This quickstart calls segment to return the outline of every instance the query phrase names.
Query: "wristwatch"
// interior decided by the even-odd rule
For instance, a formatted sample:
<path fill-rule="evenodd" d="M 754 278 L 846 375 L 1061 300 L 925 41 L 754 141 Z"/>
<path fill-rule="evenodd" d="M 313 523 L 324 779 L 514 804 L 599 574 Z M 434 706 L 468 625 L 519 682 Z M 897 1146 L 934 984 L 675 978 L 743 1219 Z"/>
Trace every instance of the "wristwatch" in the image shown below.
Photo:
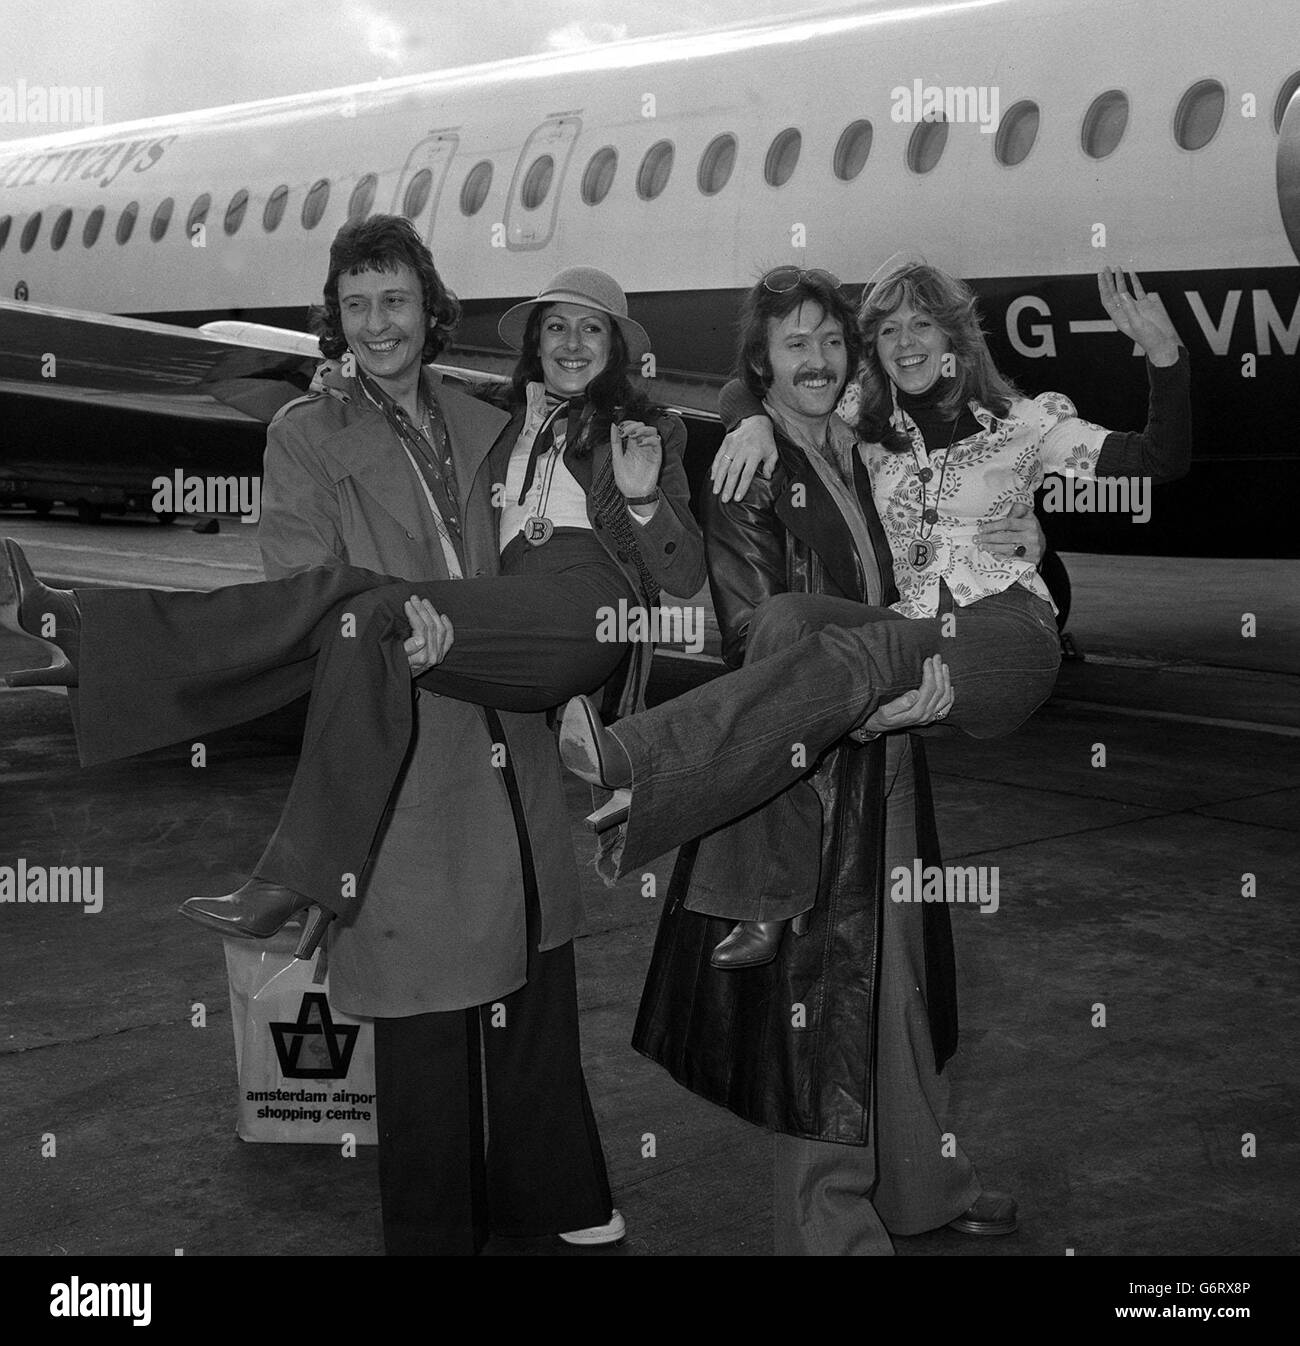
<path fill-rule="evenodd" d="M 629 506 L 642 505 L 646 505 L 657 503 L 661 497 L 659 489 L 656 487 L 653 493 L 648 495 L 636 497 L 624 497 L 625 504 Z"/>

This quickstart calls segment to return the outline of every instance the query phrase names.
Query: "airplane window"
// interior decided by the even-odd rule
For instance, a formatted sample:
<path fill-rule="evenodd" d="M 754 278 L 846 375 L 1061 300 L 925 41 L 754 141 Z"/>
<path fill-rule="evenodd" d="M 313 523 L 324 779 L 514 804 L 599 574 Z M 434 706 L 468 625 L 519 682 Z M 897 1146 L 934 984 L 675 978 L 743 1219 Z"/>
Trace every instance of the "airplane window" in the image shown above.
<path fill-rule="evenodd" d="M 765 179 L 770 186 L 780 187 L 786 184 L 794 172 L 800 154 L 802 138 L 800 132 L 794 128 L 786 128 L 775 137 L 767 153 L 764 170 Z"/>
<path fill-rule="evenodd" d="M 224 216 L 223 228 L 227 235 L 232 236 L 238 232 L 245 216 L 249 198 L 249 193 L 247 189 L 239 189 L 231 199 Z"/>
<path fill-rule="evenodd" d="M 1040 112 L 1038 105 L 1031 100 L 1021 100 L 1010 107 L 999 124 L 994 149 L 997 161 L 1006 166 L 1017 166 L 1027 157 L 1034 145 L 1039 128 Z"/>
<path fill-rule="evenodd" d="M 493 167 L 490 161 L 484 160 L 476 164 L 467 175 L 463 184 L 460 196 L 460 207 L 464 215 L 468 217 L 477 214 L 484 204 L 491 186 L 493 174 Z"/>
<path fill-rule="evenodd" d="M 637 192 L 642 199 L 648 201 L 657 198 L 666 187 L 673 166 L 674 150 L 672 143 L 666 140 L 661 140 L 652 145 L 647 151 L 638 170 L 637 183 Z"/>
<path fill-rule="evenodd" d="M 424 210 L 429 198 L 432 182 L 432 171 L 426 168 L 419 171 L 410 181 L 404 195 L 402 212 L 405 217 L 412 220 L 416 219 Z"/>
<path fill-rule="evenodd" d="M 73 213 L 71 209 L 65 209 L 60 215 L 52 228 L 50 242 L 51 248 L 56 251 L 62 249 L 71 225 Z"/>
<path fill-rule="evenodd" d="M 1287 108 L 1292 98 L 1300 87 L 1300 70 L 1290 76 L 1283 84 L 1275 104 L 1274 115 L 1274 126 L 1275 132 L 1279 132 Z"/>
<path fill-rule="evenodd" d="M 849 124 L 840 135 L 833 155 L 833 171 L 841 181 L 852 181 L 860 174 L 868 159 L 873 139 L 873 128 L 869 120 L 861 119 Z"/>
<path fill-rule="evenodd" d="M 1119 90 L 1110 90 L 1098 96 L 1089 107 L 1084 119 L 1081 137 L 1082 148 L 1091 158 L 1098 159 L 1106 157 L 1117 147 L 1126 129 L 1129 107 L 1127 96 Z"/>
<path fill-rule="evenodd" d="M 309 230 L 316 227 L 325 213 L 330 193 L 330 185 L 327 179 L 320 179 L 310 188 L 304 201 L 301 218 L 302 227 Z"/>
<path fill-rule="evenodd" d="M 521 190 L 521 203 L 525 209 L 535 209 L 542 205 L 549 191 L 553 179 L 554 163 L 553 157 L 545 153 L 533 161 L 525 175 Z"/>
<path fill-rule="evenodd" d="M 29 252 L 33 246 L 39 233 L 42 221 L 42 212 L 37 212 L 29 218 L 23 229 L 20 239 L 20 248 L 23 253 Z"/>
<path fill-rule="evenodd" d="M 369 214 L 373 205 L 377 186 L 377 177 L 373 174 L 367 174 L 359 180 L 353 191 L 349 202 L 347 218 L 350 221 L 364 220 Z"/>
<path fill-rule="evenodd" d="M 163 200 L 157 208 L 151 222 L 150 233 L 153 241 L 158 242 L 162 240 L 168 229 L 174 208 L 174 198 L 168 197 Z"/>
<path fill-rule="evenodd" d="M 83 229 L 83 246 L 87 248 L 94 246 L 99 236 L 105 216 L 105 208 L 97 205 L 87 216 Z"/>
<path fill-rule="evenodd" d="M 701 158 L 697 177 L 699 189 L 704 195 L 715 195 L 725 187 L 734 169 L 737 146 L 736 136 L 730 134 L 723 134 L 714 138 L 706 148 Z"/>
<path fill-rule="evenodd" d="M 584 172 L 581 184 L 581 198 L 587 205 L 597 205 L 603 201 L 612 187 L 618 162 L 617 152 L 611 147 L 606 146 L 600 149 L 593 155 Z"/>
<path fill-rule="evenodd" d="M 1224 86 L 1215 80 L 1207 79 L 1196 82 L 1185 92 L 1176 111 L 1174 125 L 1176 142 L 1186 150 L 1198 150 L 1207 145 L 1217 132 L 1223 115 L 1226 96 Z"/>
<path fill-rule="evenodd" d="M 139 203 L 133 200 L 125 206 L 119 218 L 116 229 L 116 238 L 119 245 L 125 245 L 132 235 L 139 210 Z"/>
<path fill-rule="evenodd" d="M 188 214 L 186 231 L 188 237 L 192 238 L 196 227 L 205 223 L 211 204 L 211 195 L 203 192 L 194 202 Z"/>
<path fill-rule="evenodd" d="M 937 165 L 945 148 L 948 135 L 948 123 L 941 116 L 933 120 L 924 119 L 916 125 L 909 139 L 906 155 L 907 166 L 918 175 L 928 173 Z"/>
<path fill-rule="evenodd" d="M 12 225 L 12 217 L 8 215 L 0 218 L 0 249 L 3 249 L 8 239 Z"/>
<path fill-rule="evenodd" d="M 286 208 L 289 192 L 288 185 L 281 184 L 272 191 L 267 200 L 263 215 L 263 227 L 266 232 L 274 232 L 280 225 Z"/>

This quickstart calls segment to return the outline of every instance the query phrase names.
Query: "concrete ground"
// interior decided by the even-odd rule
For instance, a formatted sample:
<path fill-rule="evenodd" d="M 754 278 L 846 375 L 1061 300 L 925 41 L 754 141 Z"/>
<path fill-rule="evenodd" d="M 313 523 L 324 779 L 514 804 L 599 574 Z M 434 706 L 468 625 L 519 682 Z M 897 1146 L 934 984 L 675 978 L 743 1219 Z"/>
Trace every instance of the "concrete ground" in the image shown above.
<path fill-rule="evenodd" d="M 999 867 L 1000 909 L 954 908 L 963 1041 L 952 1067 L 955 1132 L 988 1183 L 1018 1196 L 1023 1228 L 1009 1239 L 972 1239 L 947 1231 L 897 1241 L 902 1256 L 1296 1253 L 1300 1172 L 1296 1088 L 1298 857 L 1295 563 L 1195 562 L 1220 569 L 1178 579 L 1177 565 L 1152 567 L 1145 618 L 1108 602 L 1132 557 L 1097 566 L 1075 560 L 1075 635 L 1094 661 L 1065 667 L 1057 698 L 1009 740 L 929 744 L 946 861 Z M 292 771 L 296 722 L 290 714 L 220 736 L 202 773 L 177 749 L 85 772 L 77 768 L 65 696 L 41 690 L 0 691 L 0 862 L 104 866 L 105 910 L 0 904 L 0 1254 L 379 1254 L 381 1247 L 374 1150 L 345 1159 L 331 1146 L 252 1145 L 234 1138 L 234 1048 L 221 940 L 174 915 L 181 898 L 235 887 L 261 850 Z M 623 1248 L 580 1256 L 766 1254 L 771 1246 L 766 1135 L 684 1091 L 627 1045 L 659 908 L 630 878 L 611 891 L 587 881 L 588 929 L 578 943 L 585 1062 L 618 1203 L 630 1226 Z M 179 547 L 167 564 L 191 564 L 199 540 L 178 531 L 122 532 L 107 566 L 91 529 L 58 534 L 69 578 L 157 582 L 159 547 Z M 248 577 L 251 536 L 230 526 L 195 568 L 215 583 Z M 708 670 L 695 663 L 659 660 L 655 695 L 669 696 Z M 563 1254 L 562 1244 L 493 1242 L 499 1255 Z M 1238 624 L 1243 610 L 1264 614 L 1267 638 L 1246 646 Z M 575 782 L 569 799 L 580 855 L 583 791 Z M 15 641 L 0 641 L 0 669 L 26 661 Z M 672 863 L 668 855 L 654 868 L 662 895 Z M 196 1003 L 206 1007 L 206 1028 L 190 1026 Z M 645 1133 L 656 1136 L 655 1158 L 642 1158 Z"/>

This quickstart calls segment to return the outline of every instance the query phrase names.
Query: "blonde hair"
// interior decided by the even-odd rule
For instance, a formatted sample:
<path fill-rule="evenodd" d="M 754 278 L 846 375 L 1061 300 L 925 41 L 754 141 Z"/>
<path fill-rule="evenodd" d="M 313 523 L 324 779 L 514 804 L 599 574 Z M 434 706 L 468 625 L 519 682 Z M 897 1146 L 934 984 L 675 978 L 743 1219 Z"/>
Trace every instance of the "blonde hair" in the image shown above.
<path fill-rule="evenodd" d="M 893 404 L 890 381 L 877 355 L 876 342 L 881 325 L 906 302 L 917 312 L 926 313 L 949 339 L 957 370 L 951 387 L 937 405 L 945 416 L 956 417 L 971 400 L 1002 418 L 1021 395 L 1015 385 L 998 371 L 990 354 L 978 312 L 976 296 L 968 283 L 928 263 L 907 262 L 867 289 L 859 309 L 858 322 L 864 345 L 860 382 L 858 433 L 862 439 L 900 451 L 910 447 L 891 422 Z"/>

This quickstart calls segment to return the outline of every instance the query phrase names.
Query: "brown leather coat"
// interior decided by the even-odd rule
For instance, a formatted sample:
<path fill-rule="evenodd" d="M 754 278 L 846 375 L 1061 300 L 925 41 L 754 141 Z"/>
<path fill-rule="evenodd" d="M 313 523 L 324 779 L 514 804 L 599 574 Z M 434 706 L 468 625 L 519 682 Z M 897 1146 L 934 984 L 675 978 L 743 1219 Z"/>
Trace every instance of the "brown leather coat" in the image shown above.
<path fill-rule="evenodd" d="M 730 828 L 681 848 L 665 905 L 632 1043 L 689 1089 L 759 1125 L 793 1135 L 854 1144 L 866 1143 L 873 1073 L 876 990 L 884 900 L 885 740 L 859 745 L 846 739 L 823 758 L 812 780 L 824 803 L 821 854 L 808 856 L 809 877 L 817 876 L 816 898 L 806 935 L 786 938 L 774 964 L 740 973 L 714 970 L 707 957 L 732 922 L 688 911 L 684 906 L 696 864 L 712 861 L 707 848 L 734 843 Z M 777 431 L 779 461 L 770 480 L 756 477 L 744 501 L 721 505 L 710 493 L 704 520 L 710 583 L 728 664 L 741 663 L 751 616 L 764 599 L 781 592 L 823 593 L 865 602 L 890 603 L 896 598 L 888 547 L 859 463 L 857 484 L 874 547 L 874 556 L 859 557 L 845 520 L 801 450 Z M 924 908 L 927 984 L 937 1067 L 952 1055 L 957 1035 L 953 953 L 947 908 L 935 903 Z M 926 865 L 940 863 L 924 750 L 913 737 L 918 851 Z"/>

